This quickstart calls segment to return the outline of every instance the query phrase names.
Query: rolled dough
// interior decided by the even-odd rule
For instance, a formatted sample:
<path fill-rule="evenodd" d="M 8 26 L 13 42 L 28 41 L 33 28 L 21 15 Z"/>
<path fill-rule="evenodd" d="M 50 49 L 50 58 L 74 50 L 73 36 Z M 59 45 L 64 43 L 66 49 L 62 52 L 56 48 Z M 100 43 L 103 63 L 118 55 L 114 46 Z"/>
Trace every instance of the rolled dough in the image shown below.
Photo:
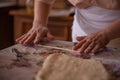
<path fill-rule="evenodd" d="M 48 56 L 43 64 L 43 67 L 42 68 L 38 73 L 36 77 L 36 80 L 110 80 L 110 76 L 109 74 L 104 67 L 100 61 L 98 61 L 91 59 L 87 60 L 89 59 L 80 59 L 70 56 L 63 54 L 52 54 Z"/>

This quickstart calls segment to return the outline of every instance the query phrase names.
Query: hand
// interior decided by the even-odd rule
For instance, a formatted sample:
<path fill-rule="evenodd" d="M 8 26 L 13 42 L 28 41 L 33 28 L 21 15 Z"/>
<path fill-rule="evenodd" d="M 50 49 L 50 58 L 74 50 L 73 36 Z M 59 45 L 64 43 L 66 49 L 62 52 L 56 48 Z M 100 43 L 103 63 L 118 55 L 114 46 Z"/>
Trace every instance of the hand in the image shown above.
<path fill-rule="evenodd" d="M 51 34 L 48 29 L 48 28 L 40 25 L 36 26 L 38 25 L 34 25 L 28 32 L 17 39 L 16 38 L 16 42 L 26 45 L 24 44 L 28 44 L 32 42 L 35 44 L 38 44 L 40 40 L 44 37 L 47 37 L 48 40 L 50 40 L 54 39 L 54 36 L 52 35 Z"/>
<path fill-rule="evenodd" d="M 108 35 L 104 32 L 106 31 L 99 31 L 101 32 L 94 33 L 87 36 L 81 36 L 77 37 L 77 40 L 80 42 L 74 46 L 73 49 L 74 50 L 78 50 L 79 49 L 81 54 L 95 53 L 97 53 L 100 49 L 104 47 L 108 44 L 110 40 L 108 39 Z"/>

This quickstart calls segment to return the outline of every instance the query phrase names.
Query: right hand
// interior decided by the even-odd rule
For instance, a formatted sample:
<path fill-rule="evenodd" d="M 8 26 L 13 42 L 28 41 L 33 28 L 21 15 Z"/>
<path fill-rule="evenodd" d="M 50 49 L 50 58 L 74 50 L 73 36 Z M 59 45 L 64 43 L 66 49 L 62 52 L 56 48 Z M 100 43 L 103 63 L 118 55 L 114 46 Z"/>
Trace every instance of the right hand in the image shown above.
<path fill-rule="evenodd" d="M 103 47 L 107 47 L 106 46 L 110 41 L 111 39 L 108 38 L 108 32 L 107 34 L 106 30 L 102 29 L 104 30 L 97 31 L 99 32 L 92 33 L 86 36 L 79 36 L 78 35 L 77 40 L 80 42 L 74 46 L 73 49 L 74 50 L 79 50 L 80 53 L 83 54 L 96 53 L 100 51 L 100 49 L 105 48 Z"/>
<path fill-rule="evenodd" d="M 48 40 L 53 40 L 54 38 L 53 34 L 52 36 L 47 27 L 40 25 L 33 25 L 33 26 L 27 33 L 16 39 L 16 43 L 17 42 L 24 45 L 28 44 L 32 42 L 35 44 L 38 44 L 43 37 L 47 37 Z"/>

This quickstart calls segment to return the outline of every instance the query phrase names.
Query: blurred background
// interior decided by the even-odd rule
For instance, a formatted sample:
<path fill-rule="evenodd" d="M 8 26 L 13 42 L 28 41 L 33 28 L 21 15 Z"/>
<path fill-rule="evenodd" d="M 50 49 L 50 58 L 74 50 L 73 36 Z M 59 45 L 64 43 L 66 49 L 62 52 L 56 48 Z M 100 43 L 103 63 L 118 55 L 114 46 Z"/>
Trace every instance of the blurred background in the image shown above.
<path fill-rule="evenodd" d="M 10 46 L 15 44 L 15 39 L 19 37 L 25 33 L 32 27 L 32 23 L 34 16 L 33 17 L 34 11 L 34 0 L 0 0 L 0 49 L 3 49 Z M 50 13 L 50 17 L 48 23 L 48 27 L 53 35 L 55 36 L 55 39 L 70 41 L 71 41 L 71 29 L 73 18 L 74 12 L 74 8 L 66 1 L 68 0 L 56 0 L 56 1 L 53 6 L 53 8 Z"/>

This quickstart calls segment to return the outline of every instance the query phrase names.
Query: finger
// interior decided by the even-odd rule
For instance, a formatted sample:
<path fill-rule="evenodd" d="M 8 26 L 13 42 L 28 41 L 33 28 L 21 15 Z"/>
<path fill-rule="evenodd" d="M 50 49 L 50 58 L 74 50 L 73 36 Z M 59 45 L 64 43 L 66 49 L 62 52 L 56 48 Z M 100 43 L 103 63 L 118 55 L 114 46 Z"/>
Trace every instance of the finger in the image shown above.
<path fill-rule="evenodd" d="M 38 44 L 39 42 L 43 37 L 47 36 L 47 34 L 48 30 L 45 28 L 42 30 L 37 30 L 37 35 L 34 41 L 34 44 Z"/>
<path fill-rule="evenodd" d="M 93 53 L 97 53 L 99 51 L 100 47 L 99 45 L 96 45 L 91 52 Z"/>
<path fill-rule="evenodd" d="M 87 36 L 80 36 L 76 38 L 79 42 L 80 41 L 86 37 Z"/>
<path fill-rule="evenodd" d="M 87 41 L 85 39 L 81 41 L 73 47 L 73 50 L 77 50 Z"/>
<path fill-rule="evenodd" d="M 48 31 L 47 36 L 48 40 L 53 40 L 54 38 L 54 36 L 49 32 Z"/>
<path fill-rule="evenodd" d="M 34 44 L 38 44 L 42 38 L 42 35 L 38 33 L 35 38 L 34 43 Z"/>
<path fill-rule="evenodd" d="M 28 44 L 32 42 L 35 37 L 35 33 L 32 34 L 25 40 L 23 44 Z"/>
<path fill-rule="evenodd" d="M 18 42 L 27 34 L 25 34 L 21 36 L 14 41 Z"/>
<path fill-rule="evenodd" d="M 85 49 L 84 53 L 87 54 L 91 52 L 91 51 L 95 46 L 95 44 L 94 43 L 90 43 L 90 45 Z"/>
<path fill-rule="evenodd" d="M 85 49 L 89 46 L 91 42 L 90 41 L 86 41 L 81 47 L 80 49 L 80 53 L 84 53 Z"/>
<path fill-rule="evenodd" d="M 31 35 L 29 34 L 25 35 L 19 42 L 19 43 L 23 44 L 26 39 Z"/>

